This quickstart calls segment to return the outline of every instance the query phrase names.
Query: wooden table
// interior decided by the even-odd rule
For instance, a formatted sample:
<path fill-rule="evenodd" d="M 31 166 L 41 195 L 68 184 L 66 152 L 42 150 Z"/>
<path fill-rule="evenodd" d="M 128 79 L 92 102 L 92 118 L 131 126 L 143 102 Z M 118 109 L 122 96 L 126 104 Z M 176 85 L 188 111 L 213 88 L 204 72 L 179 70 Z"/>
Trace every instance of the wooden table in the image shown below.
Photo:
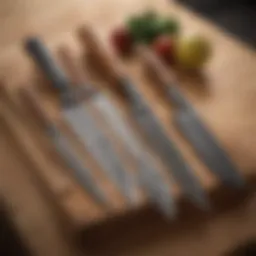
<path fill-rule="evenodd" d="M 129 0 L 125 1 L 110 0 L 104 1 L 97 0 L 91 1 L 78 0 L 68 1 L 55 1 L 53 7 L 51 1 L 12 1 L 2 3 L 0 17 L 3 34 L 0 38 L 0 76 L 12 87 L 25 83 L 31 76 L 31 63 L 22 51 L 22 40 L 33 33 L 43 37 L 52 48 L 61 43 L 67 44 L 75 48 L 77 47 L 71 35 L 72 30 L 85 23 L 91 23 L 102 36 L 106 35 L 112 26 L 119 23 L 129 14 L 151 6 L 164 13 L 175 13 L 182 22 L 186 34 L 198 32 L 202 33 L 212 41 L 214 48 L 213 58 L 205 70 L 207 81 L 203 94 L 196 94 L 193 87 L 184 86 L 187 94 L 202 117 L 225 146 L 232 158 L 244 173 L 248 175 L 255 174 L 256 136 L 256 119 L 254 115 L 256 88 L 256 56 L 254 51 L 241 43 L 234 40 L 215 27 L 179 6 L 175 4 L 164 1 Z M 180 231 L 179 225 L 173 234 L 173 230 L 163 227 L 163 223 L 155 222 L 147 231 L 146 224 L 141 224 L 141 234 L 132 239 L 124 235 L 118 239 L 119 245 L 115 244 L 109 237 L 109 227 L 99 235 L 97 230 L 88 238 L 89 244 L 89 249 L 94 252 L 110 252 L 106 255 L 188 255 L 219 255 L 231 246 L 249 237 L 256 235 L 255 202 L 251 201 L 247 205 L 205 220 L 202 225 L 196 227 L 186 222 Z M 13 151 L 8 139 L 1 128 L 1 174 L 0 187 L 8 201 L 12 204 L 16 213 L 14 219 L 32 249 L 40 255 L 68 255 L 68 249 L 63 245 L 66 240 L 58 222 L 58 209 L 50 203 L 47 188 L 38 186 L 38 181 L 26 170 L 28 165 L 23 161 L 21 157 L 16 155 L 14 160 Z M 93 245 L 96 238 L 102 244 L 101 249 Z M 135 231 L 137 226 L 134 222 L 134 227 L 128 229 L 132 235 Z M 150 234 L 143 238 L 143 229 Z M 153 235 L 154 231 L 160 236 L 157 240 Z M 41 237 L 35 237 L 33 233 L 38 233 Z M 150 215 L 145 223 L 152 220 Z M 187 231 L 194 227 L 197 231 Z"/>

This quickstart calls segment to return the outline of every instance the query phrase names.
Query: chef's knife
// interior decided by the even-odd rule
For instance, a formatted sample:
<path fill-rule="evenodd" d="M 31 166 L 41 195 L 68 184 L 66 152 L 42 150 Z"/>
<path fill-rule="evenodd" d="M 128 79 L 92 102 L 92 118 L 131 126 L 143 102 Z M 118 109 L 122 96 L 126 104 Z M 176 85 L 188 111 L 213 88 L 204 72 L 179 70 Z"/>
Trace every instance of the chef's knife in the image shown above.
<path fill-rule="evenodd" d="M 171 102 L 177 107 L 174 117 L 175 122 L 186 139 L 191 143 L 197 153 L 212 172 L 216 175 L 226 184 L 236 187 L 242 187 L 245 183 L 243 178 L 227 154 L 221 147 L 219 143 L 208 130 L 199 117 L 190 103 L 180 91 L 176 85 L 176 82 L 174 76 L 169 69 L 167 70 L 161 61 L 151 52 L 143 47 L 138 50 L 145 64 L 151 73 L 155 75 L 161 84 L 167 98 Z"/>
<path fill-rule="evenodd" d="M 125 151 L 134 158 L 138 167 L 139 176 L 139 180 L 145 190 L 148 197 L 163 213 L 169 217 L 175 216 L 176 210 L 175 203 L 170 192 L 170 187 L 168 183 L 161 175 L 151 155 L 147 152 L 143 146 L 141 141 L 130 126 L 125 120 L 122 113 L 118 110 L 116 105 L 112 103 L 111 99 L 106 95 L 98 91 L 88 82 L 80 65 L 74 59 L 68 48 L 64 48 L 59 50 L 59 58 L 67 73 L 69 73 L 74 83 L 82 85 L 90 91 L 90 92 L 95 91 L 90 101 L 90 105 L 99 110 L 104 116 L 105 121 L 110 125 L 112 129 L 118 136 L 125 146 Z"/>
<path fill-rule="evenodd" d="M 79 31 L 81 40 L 89 49 L 90 52 L 100 65 L 101 68 L 108 76 L 113 81 L 120 86 L 119 91 L 128 99 L 133 116 L 136 122 L 145 136 L 149 144 L 156 154 L 161 158 L 163 162 L 167 164 L 170 172 L 181 186 L 185 194 L 190 200 L 198 205 L 202 208 L 208 208 L 209 204 L 205 193 L 198 180 L 194 175 L 192 170 L 185 161 L 175 144 L 165 132 L 162 126 L 152 112 L 148 105 L 143 99 L 142 95 L 138 91 L 135 86 L 127 76 L 123 75 L 117 67 L 113 65 L 101 46 L 99 45 L 95 36 L 88 28 L 83 28 Z"/>
<path fill-rule="evenodd" d="M 71 84 L 69 80 L 56 63 L 55 63 L 48 50 L 39 39 L 34 38 L 27 41 L 26 48 L 35 61 L 43 71 L 54 87 L 60 91 L 63 108 L 63 115 L 65 119 L 81 141 L 83 142 L 85 146 L 92 154 L 100 165 L 102 170 L 106 172 L 106 174 L 115 184 L 123 195 L 132 203 L 136 202 L 137 198 L 135 192 L 133 180 L 129 172 L 128 173 L 120 159 L 117 153 L 114 149 L 113 146 L 104 133 L 103 130 L 99 128 L 95 119 L 85 106 L 80 106 L 77 97 L 84 93 L 81 88 L 75 89 Z"/>
<path fill-rule="evenodd" d="M 63 160 L 72 171 L 78 183 L 99 203 L 105 207 L 111 205 L 104 193 L 98 186 L 95 181 L 95 179 L 88 168 L 84 167 L 81 161 L 76 154 L 68 140 L 62 133 L 50 120 L 41 105 L 37 95 L 29 89 L 23 89 L 20 94 L 25 102 L 29 106 L 31 111 L 35 114 L 40 125 L 46 129 L 47 133 L 51 140 L 57 152 Z"/>
<path fill-rule="evenodd" d="M 59 133 L 58 129 L 51 124 L 46 114 L 44 114 L 43 108 L 39 105 L 39 101 L 35 95 L 31 92 L 30 94 L 24 93 L 24 97 L 26 104 L 29 104 L 30 108 L 38 118 L 37 120 L 44 128 L 47 124 L 47 129 L 50 133 L 51 136 L 54 136 L 53 143 L 60 156 L 63 160 L 72 170 L 75 178 L 78 179 L 79 184 L 94 198 L 97 202 L 105 207 L 111 204 L 105 196 L 103 191 L 99 188 L 97 186 L 93 177 L 88 169 L 83 167 L 81 163 L 76 157 L 73 157 L 75 153 L 65 137 Z M 11 96 L 8 90 L 4 85 L 0 87 L 1 92 L 0 93 L 2 101 L 6 101 L 9 107 L 13 114 L 17 114 L 22 115 L 22 111 L 18 112 L 19 108 L 17 104 Z M 32 95 L 30 98 L 29 95 Z"/>

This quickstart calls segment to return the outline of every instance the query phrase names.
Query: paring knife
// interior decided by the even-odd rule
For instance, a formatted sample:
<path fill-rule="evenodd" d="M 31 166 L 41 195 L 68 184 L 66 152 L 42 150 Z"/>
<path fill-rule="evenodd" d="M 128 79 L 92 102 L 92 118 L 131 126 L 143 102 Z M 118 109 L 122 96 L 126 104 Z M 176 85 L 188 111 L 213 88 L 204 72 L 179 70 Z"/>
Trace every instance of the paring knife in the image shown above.
<path fill-rule="evenodd" d="M 107 198 L 104 193 L 98 186 L 95 181 L 95 179 L 91 173 L 92 171 L 84 167 L 81 161 L 77 156 L 68 140 L 62 133 L 49 119 L 47 115 L 41 105 L 37 95 L 33 91 L 24 89 L 19 93 L 22 97 L 36 116 L 38 121 L 40 125 L 46 129 L 47 133 L 51 140 L 57 152 L 63 160 L 67 165 L 73 172 L 73 174 L 80 185 L 92 196 L 94 200 L 99 203 L 105 207 L 109 207 L 111 204 Z"/>
<path fill-rule="evenodd" d="M 114 132 L 118 135 L 118 139 L 122 141 L 128 153 L 137 163 L 139 175 L 139 180 L 145 190 L 148 197 L 166 216 L 171 217 L 175 216 L 176 210 L 175 203 L 171 194 L 169 185 L 161 175 L 151 155 L 147 152 L 143 146 L 141 141 L 130 126 L 124 119 L 122 114 L 108 96 L 99 92 L 87 82 L 83 71 L 78 63 L 74 61 L 71 53 L 68 48 L 64 48 L 59 51 L 59 57 L 67 73 L 69 73 L 72 79 L 76 84 L 80 85 L 89 90 L 89 92 L 94 91 L 90 104 L 96 109 L 97 109 L 103 114 L 106 121 L 112 128 Z"/>
<path fill-rule="evenodd" d="M 55 88 L 60 91 L 63 110 L 63 116 L 78 137 L 97 161 L 107 176 L 117 187 L 123 196 L 132 204 L 137 201 L 137 197 L 135 193 L 134 184 L 133 180 L 129 172 L 125 168 L 119 158 L 117 153 L 104 133 L 103 130 L 98 127 L 95 119 L 85 106 L 79 105 L 80 102 L 77 100 L 84 92 L 79 88 L 75 90 L 66 76 L 54 61 L 49 51 L 39 39 L 34 38 L 27 41 L 26 48 L 36 63 L 42 70 Z"/>
<path fill-rule="evenodd" d="M 156 118 L 143 98 L 137 90 L 135 85 L 130 81 L 128 77 L 122 74 L 116 66 L 113 66 L 102 47 L 99 45 L 95 35 L 88 28 L 82 28 L 79 32 L 80 39 L 89 49 L 94 58 L 96 58 L 102 69 L 111 80 L 116 82 L 120 87 L 118 91 L 125 95 L 129 102 L 133 116 L 141 130 L 144 134 L 151 147 L 160 158 L 168 165 L 170 174 L 172 174 L 176 180 L 181 186 L 185 195 L 194 203 L 204 209 L 209 209 L 209 204 L 208 199 L 201 185 L 193 173 L 190 167 L 188 166 L 175 144 L 165 132 L 162 127 L 162 126 Z"/>
<path fill-rule="evenodd" d="M 194 149 L 211 171 L 221 179 L 223 183 L 238 188 L 242 187 L 245 183 L 244 179 L 230 159 L 226 152 L 221 147 L 218 142 L 208 130 L 199 117 L 188 100 L 184 96 L 177 87 L 174 75 L 169 69 L 167 70 L 163 63 L 151 52 L 143 47 L 142 47 L 137 51 L 140 53 L 141 57 L 149 71 L 155 75 L 160 82 L 167 98 L 171 102 L 175 105 L 177 109 L 174 118 L 176 124 L 186 139 L 190 142 Z"/>

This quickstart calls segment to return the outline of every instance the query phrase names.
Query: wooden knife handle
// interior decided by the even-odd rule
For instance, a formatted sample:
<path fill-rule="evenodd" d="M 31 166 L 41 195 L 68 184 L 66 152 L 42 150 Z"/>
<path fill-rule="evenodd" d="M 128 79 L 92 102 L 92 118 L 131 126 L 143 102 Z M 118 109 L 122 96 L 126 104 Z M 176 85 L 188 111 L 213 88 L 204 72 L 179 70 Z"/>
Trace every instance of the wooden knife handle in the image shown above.
<path fill-rule="evenodd" d="M 150 49 L 145 46 L 141 45 L 140 45 L 136 48 L 136 52 L 142 61 L 144 65 L 144 67 L 148 68 L 150 73 L 154 73 L 157 77 L 160 80 L 161 84 L 166 84 L 175 83 L 176 81 L 176 79 L 174 73 L 170 70 L 172 69 L 167 69 L 163 63 Z"/>
<path fill-rule="evenodd" d="M 77 94 L 77 99 L 79 102 L 84 100 L 88 100 L 92 98 L 97 92 L 96 88 L 90 84 L 87 78 L 82 66 L 79 62 L 75 57 L 71 49 L 67 47 L 60 47 L 58 51 L 58 56 L 60 61 L 63 66 L 64 69 L 69 76 L 72 81 L 72 85 L 76 85 L 78 90 L 74 90 Z"/>
<path fill-rule="evenodd" d="M 37 93 L 29 89 L 22 88 L 19 93 L 23 100 L 27 105 L 33 114 L 37 119 L 40 125 L 46 128 L 48 128 L 51 123 L 50 118 L 49 118 L 47 113 L 40 102 L 40 98 L 38 97 Z"/>
<path fill-rule="evenodd" d="M 85 75 L 83 72 L 82 68 L 79 64 L 75 59 L 75 57 L 71 49 L 67 47 L 62 47 L 58 49 L 57 55 L 66 72 L 69 76 L 74 84 L 79 85 L 77 84 L 81 84 L 85 82 Z"/>
<path fill-rule="evenodd" d="M 159 88 L 163 91 L 166 96 L 170 98 L 175 105 L 182 107 L 191 107 L 184 95 L 182 94 L 177 85 L 178 84 L 178 80 L 175 74 L 171 69 L 167 69 L 163 62 L 148 48 L 144 46 L 141 45 L 137 47 L 136 51 L 138 54 L 144 65 L 144 66 L 151 76 L 155 76 L 153 77 L 159 82 L 157 88 Z"/>
<path fill-rule="evenodd" d="M 92 57 L 97 66 L 97 67 L 106 78 L 108 81 L 117 92 L 122 93 L 121 87 L 120 84 L 120 79 L 122 78 L 123 74 L 122 70 L 120 65 L 115 65 L 115 63 L 110 57 L 100 43 L 100 41 L 97 37 L 93 32 L 92 30 L 85 26 L 79 29 L 78 34 L 78 35 L 83 47 L 88 49 L 89 55 L 90 53 Z"/>

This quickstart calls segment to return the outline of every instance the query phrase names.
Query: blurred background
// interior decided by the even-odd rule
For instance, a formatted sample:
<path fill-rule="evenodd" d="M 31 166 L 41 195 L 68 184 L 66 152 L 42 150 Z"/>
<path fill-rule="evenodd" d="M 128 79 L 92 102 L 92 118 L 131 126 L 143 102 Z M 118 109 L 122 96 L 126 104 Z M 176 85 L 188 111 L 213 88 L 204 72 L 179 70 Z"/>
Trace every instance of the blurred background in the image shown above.
<path fill-rule="evenodd" d="M 256 2 L 253 0 L 204 0 L 179 0 L 177 1 L 183 4 L 195 11 L 208 18 L 231 33 L 235 34 L 239 38 L 245 41 L 254 47 L 256 47 L 256 33 L 253 24 L 256 24 Z"/>

